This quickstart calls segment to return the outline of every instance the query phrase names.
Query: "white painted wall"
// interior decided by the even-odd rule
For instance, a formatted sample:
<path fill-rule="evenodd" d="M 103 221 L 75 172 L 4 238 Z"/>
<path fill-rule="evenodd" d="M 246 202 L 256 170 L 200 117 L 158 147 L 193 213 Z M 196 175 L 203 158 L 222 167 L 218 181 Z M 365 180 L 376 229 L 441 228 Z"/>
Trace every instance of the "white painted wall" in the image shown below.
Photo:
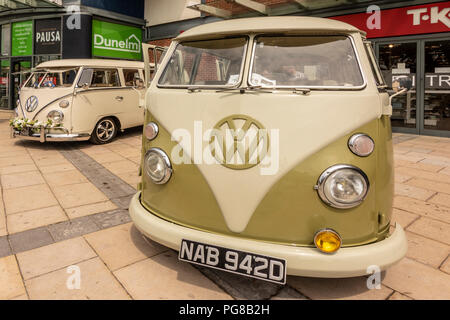
<path fill-rule="evenodd" d="M 201 16 L 200 12 L 195 10 L 190 9 L 186 8 L 191 5 L 198 4 L 202 1 L 199 0 L 145 0 L 145 18 L 148 22 L 147 21 L 147 26 L 149 26 L 161 24 L 194 18 Z"/>

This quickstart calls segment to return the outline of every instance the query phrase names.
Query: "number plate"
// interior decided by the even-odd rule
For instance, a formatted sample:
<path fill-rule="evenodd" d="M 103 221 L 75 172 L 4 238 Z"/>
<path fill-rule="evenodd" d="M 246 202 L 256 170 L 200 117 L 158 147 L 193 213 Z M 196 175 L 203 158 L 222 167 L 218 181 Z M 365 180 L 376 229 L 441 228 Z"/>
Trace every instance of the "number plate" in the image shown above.
<path fill-rule="evenodd" d="M 237 274 L 280 284 L 286 284 L 286 261 L 278 258 L 265 256 L 257 254 L 235 250 L 187 240 L 182 240 L 181 247 L 179 253 L 179 260 L 188 262 Z"/>

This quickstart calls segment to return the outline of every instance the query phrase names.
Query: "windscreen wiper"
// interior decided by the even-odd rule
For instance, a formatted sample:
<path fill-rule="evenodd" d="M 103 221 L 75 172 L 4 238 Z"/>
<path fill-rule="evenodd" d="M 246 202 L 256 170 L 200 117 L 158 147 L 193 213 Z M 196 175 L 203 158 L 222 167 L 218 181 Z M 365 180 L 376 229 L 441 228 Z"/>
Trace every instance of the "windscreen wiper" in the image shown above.
<path fill-rule="evenodd" d="M 201 90 L 202 87 L 194 86 L 189 86 L 191 87 L 187 87 L 188 92 L 191 93 L 202 91 Z"/>
<path fill-rule="evenodd" d="M 311 90 L 312 89 L 304 88 L 295 88 L 293 92 L 293 93 L 306 95 L 310 94 Z"/>
<path fill-rule="evenodd" d="M 216 92 L 223 92 L 234 91 L 238 90 L 239 92 L 239 93 L 243 94 L 247 92 L 248 91 L 259 90 L 264 88 L 261 86 L 248 86 L 246 87 L 241 87 L 243 88 L 238 87 L 234 87 L 219 89 L 221 90 L 216 90 Z"/>

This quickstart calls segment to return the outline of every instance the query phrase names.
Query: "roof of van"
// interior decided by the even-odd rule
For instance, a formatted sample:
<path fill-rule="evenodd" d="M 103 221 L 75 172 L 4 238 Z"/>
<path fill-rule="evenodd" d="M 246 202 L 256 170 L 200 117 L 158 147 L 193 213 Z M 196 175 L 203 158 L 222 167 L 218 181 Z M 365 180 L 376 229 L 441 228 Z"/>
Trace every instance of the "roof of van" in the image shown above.
<path fill-rule="evenodd" d="M 39 69 L 44 68 L 75 67 L 81 66 L 96 67 L 108 67 L 131 68 L 144 68 L 144 63 L 139 61 L 114 60 L 110 59 L 63 59 L 61 60 L 54 60 L 46 62 L 40 64 L 35 68 Z"/>
<path fill-rule="evenodd" d="M 364 32 L 349 24 L 331 19 L 314 17 L 292 16 L 284 16 L 280 17 L 261 17 L 234 19 L 204 24 L 188 30 L 179 35 L 175 40 L 191 40 L 205 38 L 215 35 L 227 35 L 253 33 L 265 33 L 269 32 L 288 33 L 300 33 L 340 32 L 359 32 L 365 35 Z"/>

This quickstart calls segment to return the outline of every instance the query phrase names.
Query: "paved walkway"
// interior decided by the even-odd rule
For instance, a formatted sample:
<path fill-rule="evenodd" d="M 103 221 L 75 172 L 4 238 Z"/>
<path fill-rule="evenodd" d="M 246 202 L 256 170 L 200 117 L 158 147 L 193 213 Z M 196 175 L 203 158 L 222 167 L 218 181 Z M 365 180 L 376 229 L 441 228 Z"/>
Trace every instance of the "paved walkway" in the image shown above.
<path fill-rule="evenodd" d="M 199 268 L 178 261 L 174 251 L 143 238 L 130 221 L 127 210 L 128 203 L 139 180 L 138 173 L 141 140 L 140 129 L 128 131 L 108 146 L 95 146 L 88 143 L 42 144 L 9 139 L 7 122 L 0 119 L 0 178 L 1 182 L 0 215 L 0 299 L 439 299 L 450 299 L 450 139 L 404 135 L 395 135 L 396 181 L 396 193 L 393 223 L 398 222 L 406 229 L 409 245 L 407 257 L 385 273 L 381 290 L 368 290 L 365 277 L 346 279 L 318 279 L 289 276 L 287 285 L 283 287 L 214 270 Z M 80 289 L 76 289 L 76 284 L 71 277 L 79 271 L 81 275 Z"/>

